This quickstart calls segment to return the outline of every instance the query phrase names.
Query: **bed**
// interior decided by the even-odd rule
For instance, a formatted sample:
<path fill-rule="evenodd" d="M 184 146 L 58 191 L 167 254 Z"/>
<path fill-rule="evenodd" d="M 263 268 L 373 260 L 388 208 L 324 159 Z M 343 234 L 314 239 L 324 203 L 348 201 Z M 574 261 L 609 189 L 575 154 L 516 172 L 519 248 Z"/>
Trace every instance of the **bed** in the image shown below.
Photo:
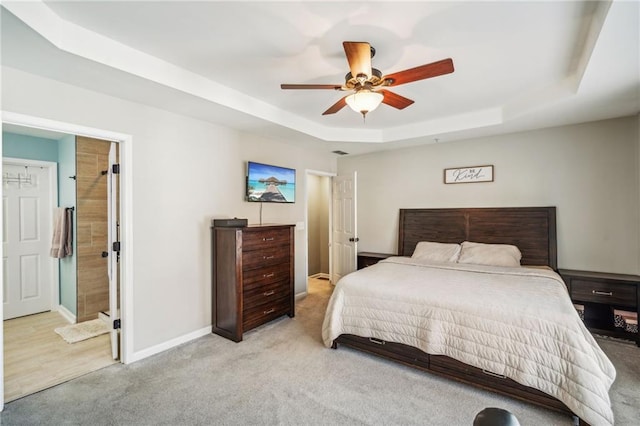
<path fill-rule="evenodd" d="M 343 277 L 337 284 L 328 306 L 322 330 L 325 346 L 336 348 L 342 344 L 425 370 L 576 416 L 582 424 L 609 425 L 614 423 L 608 391 L 615 378 L 615 369 L 583 324 L 573 306 L 563 282 L 557 273 L 555 207 L 507 208 L 400 209 L 397 255 Z M 482 259 L 487 249 L 497 250 L 487 265 Z M 514 265 L 511 256 L 517 256 L 520 266 Z"/>

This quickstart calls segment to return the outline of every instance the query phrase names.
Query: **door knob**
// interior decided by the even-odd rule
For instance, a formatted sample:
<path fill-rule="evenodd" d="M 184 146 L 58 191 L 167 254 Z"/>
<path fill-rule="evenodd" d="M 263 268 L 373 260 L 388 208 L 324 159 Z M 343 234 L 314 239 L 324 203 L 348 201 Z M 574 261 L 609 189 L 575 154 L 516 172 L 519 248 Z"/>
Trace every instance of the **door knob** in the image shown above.
<path fill-rule="evenodd" d="M 108 257 L 109 253 L 107 251 L 103 251 L 101 254 L 101 257 L 104 258 Z"/>
<path fill-rule="evenodd" d="M 359 240 L 359 238 L 355 237 L 354 239 L 353 237 L 348 239 L 350 240 L 348 241 L 353 242 L 358 242 Z"/>

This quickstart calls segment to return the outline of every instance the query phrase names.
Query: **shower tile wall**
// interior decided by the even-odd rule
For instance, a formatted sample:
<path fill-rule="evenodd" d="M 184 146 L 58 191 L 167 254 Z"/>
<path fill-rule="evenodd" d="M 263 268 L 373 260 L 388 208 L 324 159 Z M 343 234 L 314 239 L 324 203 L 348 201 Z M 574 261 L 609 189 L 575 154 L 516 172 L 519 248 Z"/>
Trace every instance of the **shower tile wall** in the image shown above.
<path fill-rule="evenodd" d="M 108 268 L 107 259 L 101 256 L 102 252 L 107 251 L 107 175 L 102 175 L 101 171 L 108 170 L 108 157 L 110 142 L 84 137 L 76 137 L 76 171 L 77 211 L 76 215 L 77 225 L 77 241 L 76 245 L 78 257 L 77 290 L 77 323 L 98 318 L 98 312 L 109 310 Z"/>

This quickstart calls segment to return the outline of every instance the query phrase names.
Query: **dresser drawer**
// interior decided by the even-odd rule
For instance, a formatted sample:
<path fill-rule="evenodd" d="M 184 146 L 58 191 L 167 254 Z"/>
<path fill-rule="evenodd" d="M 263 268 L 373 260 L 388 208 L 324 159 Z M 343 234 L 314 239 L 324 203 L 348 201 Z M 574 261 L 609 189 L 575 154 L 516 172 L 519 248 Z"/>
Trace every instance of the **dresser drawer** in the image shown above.
<path fill-rule="evenodd" d="M 260 305 L 272 303 L 276 300 L 286 296 L 290 296 L 290 284 L 288 280 L 286 281 L 275 282 L 248 290 L 244 290 L 243 295 L 244 311 L 250 310 Z"/>
<path fill-rule="evenodd" d="M 242 268 L 244 272 L 252 269 L 265 268 L 272 266 L 289 262 L 290 258 L 290 254 L 288 248 L 284 249 L 281 247 L 271 247 L 256 251 L 243 251 L 242 256 Z"/>
<path fill-rule="evenodd" d="M 619 338 L 633 340 L 640 347 L 640 334 L 628 332 L 616 326 L 614 315 L 616 309 L 634 312 L 640 317 L 640 276 L 624 274 L 592 271 L 569 270 L 559 269 L 559 273 L 567 284 L 573 302 L 582 305 L 583 312 L 582 318 L 589 329 L 596 333 Z"/>
<path fill-rule="evenodd" d="M 599 303 L 632 307 L 637 307 L 636 294 L 636 286 L 630 284 L 614 283 L 573 278 L 571 281 L 571 298 L 578 301 Z"/>
<path fill-rule="evenodd" d="M 243 327 L 245 331 L 263 324 L 283 315 L 291 313 L 291 299 L 288 295 L 279 299 L 275 299 L 272 303 L 258 306 L 254 308 L 244 310 L 243 315 Z"/>
<path fill-rule="evenodd" d="M 272 283 L 285 280 L 290 281 L 290 264 L 288 260 L 284 263 L 264 266 L 265 267 L 244 271 L 243 274 L 243 290 L 246 291 Z"/>
<path fill-rule="evenodd" d="M 243 236 L 243 251 L 258 250 L 265 248 L 270 248 L 277 246 L 289 245 L 290 241 L 290 229 L 269 229 L 267 230 L 262 230 L 255 232 L 245 232 Z"/>

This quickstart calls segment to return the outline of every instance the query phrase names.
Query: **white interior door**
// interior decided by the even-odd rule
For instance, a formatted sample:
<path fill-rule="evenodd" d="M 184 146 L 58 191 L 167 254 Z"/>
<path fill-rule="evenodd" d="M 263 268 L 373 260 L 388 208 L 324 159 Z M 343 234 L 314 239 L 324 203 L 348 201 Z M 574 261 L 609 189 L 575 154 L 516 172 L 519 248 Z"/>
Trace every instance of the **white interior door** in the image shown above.
<path fill-rule="evenodd" d="M 118 241 L 117 196 L 117 184 L 118 174 L 114 172 L 114 166 L 117 162 L 116 149 L 116 143 L 111 143 L 109 154 L 109 177 L 107 182 L 108 212 L 108 243 L 107 252 L 109 253 L 108 258 L 109 294 L 109 315 L 112 328 L 110 333 L 111 339 L 111 346 L 113 359 L 119 359 L 119 330 L 113 326 L 115 320 L 119 320 L 118 297 L 118 262 L 119 253 L 114 250 L 114 242 Z"/>
<path fill-rule="evenodd" d="M 357 228 L 356 217 L 357 173 L 355 172 L 351 175 L 340 175 L 333 178 L 332 205 L 333 226 L 332 233 L 332 283 L 337 283 L 339 279 L 347 274 L 356 270 L 357 260 Z"/>
<path fill-rule="evenodd" d="M 52 186 L 52 169 L 56 165 L 51 163 L 35 164 L 26 160 L 3 160 L 3 307 L 3 320 L 51 310 L 57 307 L 52 305 L 52 289 L 55 271 L 54 264 L 57 260 L 49 257 L 52 234 L 52 200 L 54 196 Z"/>

